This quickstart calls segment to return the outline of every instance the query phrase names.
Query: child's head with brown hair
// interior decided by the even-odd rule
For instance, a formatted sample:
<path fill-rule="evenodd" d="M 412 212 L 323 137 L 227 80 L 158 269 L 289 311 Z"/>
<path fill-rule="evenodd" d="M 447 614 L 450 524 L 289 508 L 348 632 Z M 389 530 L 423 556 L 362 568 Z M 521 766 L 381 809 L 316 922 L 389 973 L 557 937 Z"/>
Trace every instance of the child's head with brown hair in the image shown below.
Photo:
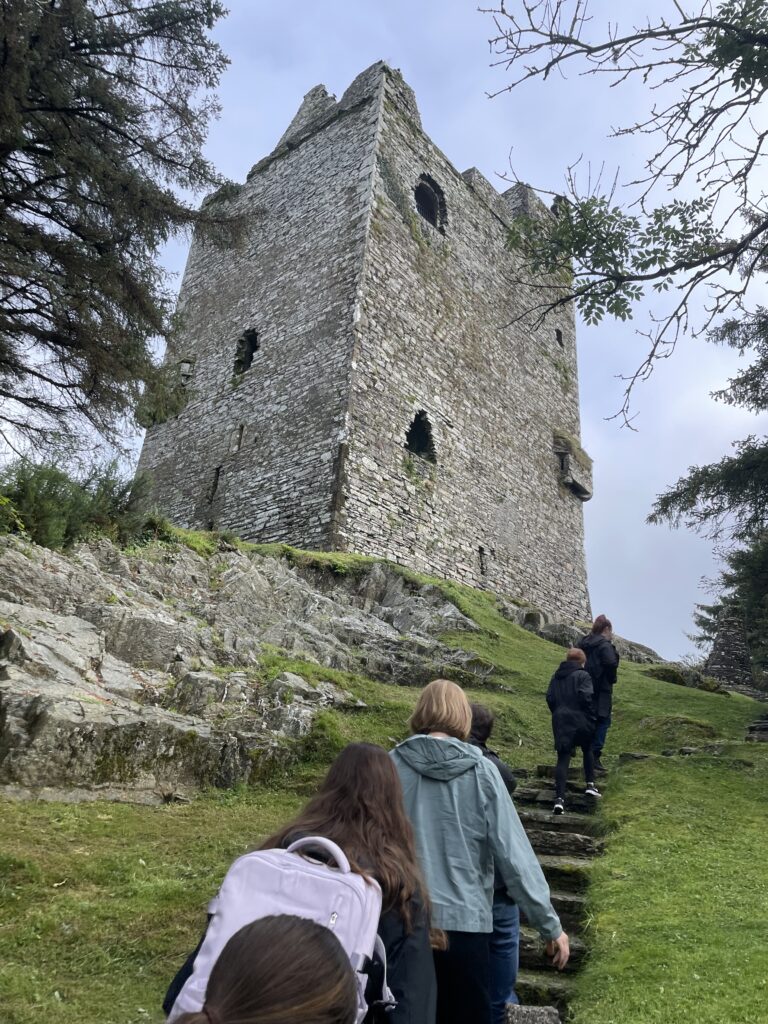
<path fill-rule="evenodd" d="M 405 813 L 400 780 L 393 761 L 383 748 L 371 743 L 351 743 L 339 753 L 314 796 L 297 816 L 262 844 L 262 849 L 284 846 L 299 835 L 326 837 L 341 847 L 355 870 L 374 876 L 381 886 L 385 909 L 397 909 L 409 928 L 414 896 L 426 909 L 428 899 L 417 861 L 412 826 Z"/>
<path fill-rule="evenodd" d="M 175 1024 L 297 1024 L 354 1024 L 357 1012 L 357 985 L 349 959 L 335 935 L 327 928 L 310 920 L 289 915 L 280 915 L 261 918 L 242 928 L 229 939 L 211 972 L 207 987 L 205 1004 L 200 1012 L 183 1014 Z"/>
<path fill-rule="evenodd" d="M 585 652 L 579 648 L 571 648 L 567 650 L 566 661 L 579 663 L 582 667 L 586 664 L 587 658 Z"/>
<path fill-rule="evenodd" d="M 409 723 L 412 733 L 420 733 L 441 732 L 463 741 L 467 740 L 470 734 L 472 721 L 472 714 L 469 702 L 462 688 L 450 680 L 438 679 L 431 682 L 422 690 Z"/>

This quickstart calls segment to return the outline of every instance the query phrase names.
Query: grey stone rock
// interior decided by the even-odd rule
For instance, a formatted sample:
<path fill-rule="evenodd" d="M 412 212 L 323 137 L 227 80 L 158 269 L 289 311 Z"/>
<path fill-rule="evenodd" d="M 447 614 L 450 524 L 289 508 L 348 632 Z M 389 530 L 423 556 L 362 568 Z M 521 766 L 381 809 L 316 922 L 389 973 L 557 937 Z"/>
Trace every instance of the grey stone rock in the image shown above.
<path fill-rule="evenodd" d="M 623 752 L 619 754 L 619 764 L 626 764 L 647 759 L 651 759 L 654 755 L 642 752 Z"/>
<path fill-rule="evenodd" d="M 187 657 L 193 656 L 202 650 L 199 633 L 194 627 L 182 622 L 158 608 L 148 610 L 100 604 L 83 604 L 77 610 L 79 617 L 93 624 L 103 634 L 106 650 L 118 658 L 131 664 L 166 670 L 179 650 Z"/>
<path fill-rule="evenodd" d="M 561 1024 L 561 1016 L 555 1007 L 508 1005 L 506 1009 L 506 1024 Z"/>
<path fill-rule="evenodd" d="M 566 623 L 546 623 L 538 631 L 539 635 L 553 643 L 564 648 L 569 648 L 577 645 L 584 634 L 583 630 L 576 626 L 570 625 Z"/>
<path fill-rule="evenodd" d="M 0 539 L 0 589 L 22 601 L 0 600 L 0 729 L 0 783 L 18 792 L 107 791 L 149 800 L 206 785 L 245 780 L 260 762 L 287 749 L 282 739 L 307 735 L 319 708 L 364 708 L 363 703 L 328 680 L 313 683 L 287 672 L 269 684 L 260 683 L 259 657 L 262 644 L 271 644 L 305 661 L 417 686 L 439 675 L 479 685 L 493 668 L 473 653 L 447 647 L 439 638 L 444 632 L 476 629 L 435 587 L 406 580 L 392 567 L 375 563 L 347 578 L 277 558 L 225 550 L 207 560 L 182 547 L 149 546 L 129 555 L 103 540 L 83 545 L 66 557 L 7 537 Z"/>

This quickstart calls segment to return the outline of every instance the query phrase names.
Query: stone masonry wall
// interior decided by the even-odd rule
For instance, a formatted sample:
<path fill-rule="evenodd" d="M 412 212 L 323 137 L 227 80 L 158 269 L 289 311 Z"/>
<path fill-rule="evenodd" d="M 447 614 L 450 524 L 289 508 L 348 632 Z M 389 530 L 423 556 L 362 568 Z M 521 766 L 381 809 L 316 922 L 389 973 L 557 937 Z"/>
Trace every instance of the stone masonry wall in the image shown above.
<path fill-rule="evenodd" d="M 517 186 L 501 196 L 475 169 L 460 175 L 422 131 L 414 95 L 398 73 L 379 63 L 358 76 L 338 103 L 320 86 L 311 91 L 273 153 L 257 165 L 230 204 L 247 216 L 246 238 L 237 246 L 194 241 L 178 302 L 184 325 L 169 345 L 169 362 L 193 361 L 189 403 L 179 416 L 148 431 L 139 467 L 153 475 L 157 505 L 179 524 L 232 529 L 247 539 L 359 551 L 532 601 L 550 611 L 579 618 L 589 617 L 581 503 L 574 493 L 573 476 L 587 493 L 591 487 L 589 470 L 565 464 L 553 441 L 556 431 L 578 440 L 579 419 L 574 322 L 569 310 L 537 327 L 513 322 L 532 302 L 505 241 L 513 217 L 536 202 L 529 190 Z M 406 431 L 421 410 L 429 417 L 437 456 L 434 464 L 405 452 Z M 414 192 L 421 175 L 428 175 L 444 199 L 439 230 L 417 213 Z M 237 341 L 245 330 L 258 330 L 260 347 L 246 373 L 233 373 Z"/>
<path fill-rule="evenodd" d="M 168 346 L 167 362 L 194 360 L 189 403 L 179 416 L 148 430 L 139 466 L 154 478 L 154 500 L 174 521 L 185 526 L 230 528 L 249 540 L 284 541 L 311 548 L 328 547 L 339 453 L 348 399 L 352 309 L 362 256 L 378 109 L 369 92 L 354 82 L 338 105 L 321 87 L 311 92 L 273 154 L 256 165 L 228 209 L 246 214 L 247 231 L 238 245 L 193 241 L 177 305 L 183 324 Z M 258 331 L 260 347 L 246 373 L 234 373 L 237 341 L 246 329 Z"/>
<path fill-rule="evenodd" d="M 517 188 L 502 198 L 475 169 L 461 176 L 421 130 L 409 90 L 397 73 L 386 72 L 386 91 L 377 154 L 374 201 L 360 306 L 357 316 L 350 431 L 339 533 L 345 547 L 411 565 L 417 569 L 523 597 L 549 609 L 580 618 L 589 617 L 581 501 L 561 484 L 560 465 L 552 444 L 555 430 L 579 437 L 579 412 L 573 315 L 566 310 L 537 328 L 511 323 L 531 302 L 504 240 L 521 193 Z M 445 193 L 445 220 L 443 233 L 416 212 L 414 190 L 424 173 Z M 410 422 L 423 409 L 432 424 L 437 464 L 409 456 L 403 447 Z"/>

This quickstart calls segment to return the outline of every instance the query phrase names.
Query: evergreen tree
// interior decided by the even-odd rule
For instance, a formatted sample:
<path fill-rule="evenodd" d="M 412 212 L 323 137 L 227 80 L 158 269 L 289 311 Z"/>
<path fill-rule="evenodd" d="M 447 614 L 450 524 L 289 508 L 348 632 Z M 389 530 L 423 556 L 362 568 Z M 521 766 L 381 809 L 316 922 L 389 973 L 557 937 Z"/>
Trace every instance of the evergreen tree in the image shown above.
<path fill-rule="evenodd" d="M 171 302 L 158 261 L 158 250 L 173 231 L 195 224 L 200 216 L 178 195 L 220 183 L 201 151 L 209 124 L 218 109 L 212 93 L 227 61 L 208 33 L 225 11 L 217 0 L 0 0 L 0 435 L 11 448 L 30 445 L 45 453 L 56 441 L 71 440 L 90 425 L 111 442 L 118 440 L 128 413 L 157 372 L 152 357 L 152 340 L 170 330 Z"/>
<path fill-rule="evenodd" d="M 725 591 L 724 601 L 737 606 L 745 621 L 748 645 L 754 668 L 765 677 L 768 672 L 768 531 L 754 538 L 749 544 L 729 552 L 725 559 L 725 568 L 722 574 L 722 580 Z"/>

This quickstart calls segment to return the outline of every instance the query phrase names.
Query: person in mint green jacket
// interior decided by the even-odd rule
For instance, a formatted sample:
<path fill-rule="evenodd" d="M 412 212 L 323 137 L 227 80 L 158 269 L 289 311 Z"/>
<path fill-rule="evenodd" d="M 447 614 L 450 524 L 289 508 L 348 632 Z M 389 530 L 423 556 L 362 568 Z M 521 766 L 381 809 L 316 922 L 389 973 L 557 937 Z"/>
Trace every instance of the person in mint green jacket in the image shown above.
<path fill-rule="evenodd" d="M 422 691 L 409 724 L 414 734 L 391 752 L 402 784 L 405 807 L 414 829 L 417 851 L 431 899 L 432 926 L 447 932 L 447 949 L 434 951 L 438 987 L 437 1024 L 491 1024 L 491 999 L 489 942 L 493 927 L 494 866 L 498 869 L 509 893 L 546 942 L 554 966 L 563 970 L 569 958 L 569 941 L 550 902 L 548 885 L 497 769 L 470 743 L 471 708 L 461 687 L 447 680 L 434 680 Z"/>

